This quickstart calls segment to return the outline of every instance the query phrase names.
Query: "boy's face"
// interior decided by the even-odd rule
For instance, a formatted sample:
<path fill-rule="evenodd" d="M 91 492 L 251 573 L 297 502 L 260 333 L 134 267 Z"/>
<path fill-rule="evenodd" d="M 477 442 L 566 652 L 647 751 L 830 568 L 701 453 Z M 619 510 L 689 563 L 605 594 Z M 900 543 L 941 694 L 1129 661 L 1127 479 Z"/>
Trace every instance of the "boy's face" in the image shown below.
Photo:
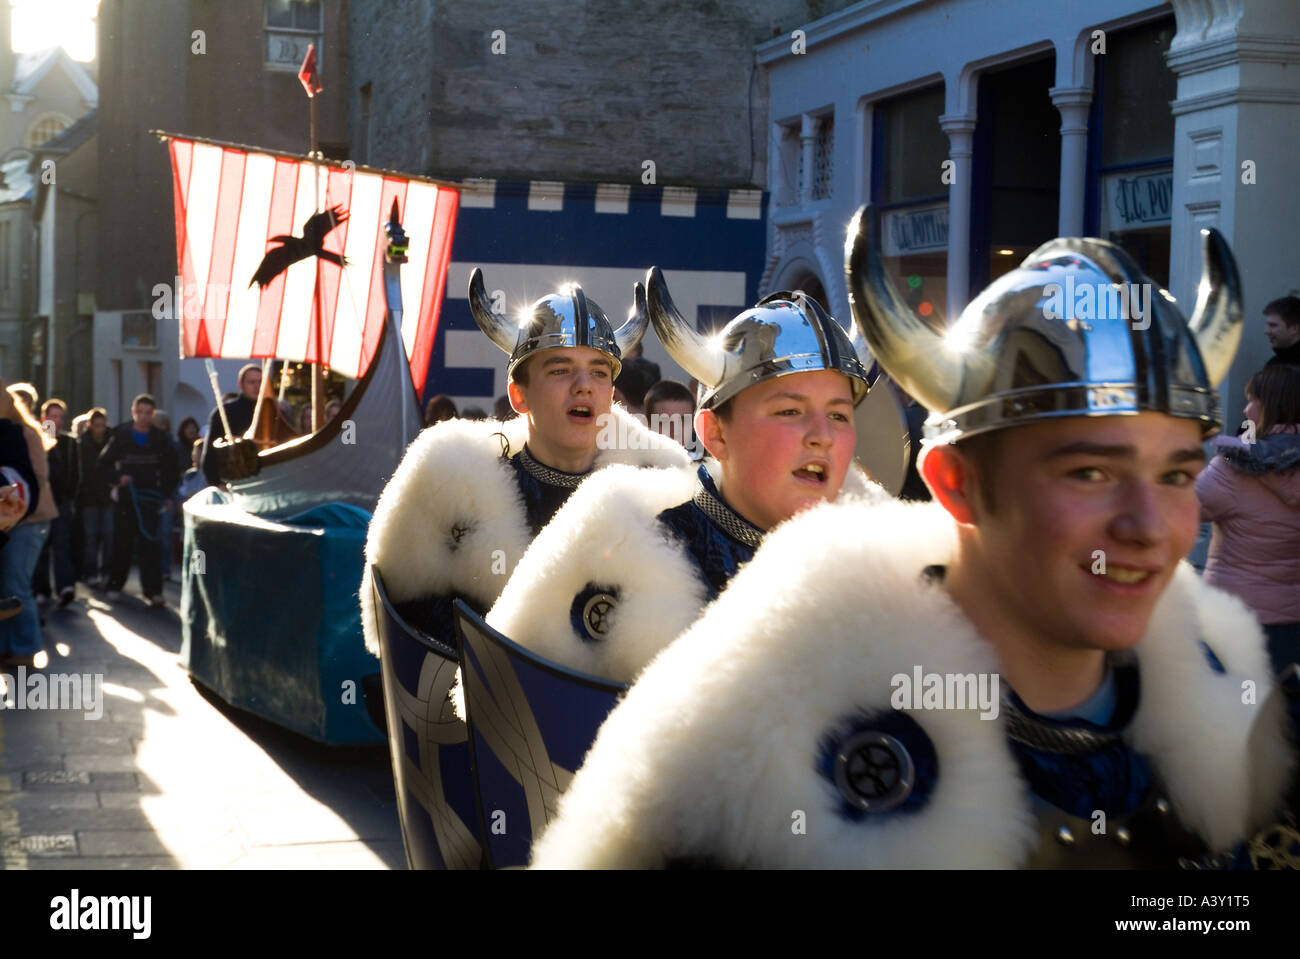
<path fill-rule="evenodd" d="M 784 375 L 749 387 L 732 398 L 730 418 L 725 422 L 712 411 L 702 411 L 696 418 L 696 431 L 723 468 L 723 495 L 730 506 L 758 527 L 767 531 L 803 509 L 837 497 L 855 450 L 856 433 L 850 380 L 843 374 L 831 370 Z"/>
<path fill-rule="evenodd" d="M 527 361 L 528 386 L 510 381 L 508 392 L 513 408 L 529 420 L 529 441 L 536 455 L 544 450 L 555 450 L 570 454 L 594 450 L 602 416 L 610 412 L 613 399 L 613 366 L 608 356 L 590 347 L 575 347 L 544 350 Z"/>
<path fill-rule="evenodd" d="M 999 604 L 1024 633 L 1049 644 L 1105 650 L 1131 648 L 1145 634 L 1153 608 L 1198 535 L 1199 512 L 1194 479 L 1204 464 L 1199 424 L 1148 411 L 1135 416 L 1077 417 L 1010 428 L 1001 437 L 991 463 L 995 511 L 990 514 L 975 489 L 970 491 L 975 511 L 975 557 L 963 552 L 961 561 L 978 563 L 976 576 L 984 586 L 976 600 Z"/>

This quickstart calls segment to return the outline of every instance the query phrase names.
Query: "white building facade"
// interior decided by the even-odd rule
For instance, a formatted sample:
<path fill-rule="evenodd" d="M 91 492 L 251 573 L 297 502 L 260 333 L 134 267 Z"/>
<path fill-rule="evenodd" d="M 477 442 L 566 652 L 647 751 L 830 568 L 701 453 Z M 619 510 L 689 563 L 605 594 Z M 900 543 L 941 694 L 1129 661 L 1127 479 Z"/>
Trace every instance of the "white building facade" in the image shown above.
<path fill-rule="evenodd" d="M 770 81 L 769 220 L 763 290 L 800 288 L 823 297 L 836 316 L 849 315 L 843 268 L 844 229 L 859 204 L 873 202 L 881 212 L 882 254 L 915 310 L 940 322 L 951 319 L 980 290 L 1054 235 L 1096 235 L 1119 243 L 1190 312 L 1201 271 L 1199 229 L 1214 226 L 1225 234 L 1239 263 L 1245 292 L 1246 331 L 1232 370 L 1222 384 L 1228 432 L 1234 432 L 1245 382 L 1272 354 L 1263 333 L 1263 304 L 1300 290 L 1300 199 L 1293 173 L 1300 150 L 1300 8 L 1294 0 L 1092 0 L 1088 4 L 1033 0 L 867 0 L 757 48 Z"/>

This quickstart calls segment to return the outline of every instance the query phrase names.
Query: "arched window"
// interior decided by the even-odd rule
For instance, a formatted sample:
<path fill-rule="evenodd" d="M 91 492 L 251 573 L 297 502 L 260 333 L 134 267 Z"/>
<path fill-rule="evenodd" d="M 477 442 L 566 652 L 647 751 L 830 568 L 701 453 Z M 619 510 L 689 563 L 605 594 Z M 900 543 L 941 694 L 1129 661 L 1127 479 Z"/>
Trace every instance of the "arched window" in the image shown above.
<path fill-rule="evenodd" d="M 56 136 L 72 124 L 72 119 L 60 113 L 47 113 L 38 117 L 29 128 L 25 142 L 27 148 L 34 149 Z"/>
<path fill-rule="evenodd" d="M 830 311 L 824 286 L 818 277 L 810 272 L 801 275 L 798 281 L 790 287 L 791 291 L 803 291 L 809 298 L 816 300 L 825 310 Z"/>

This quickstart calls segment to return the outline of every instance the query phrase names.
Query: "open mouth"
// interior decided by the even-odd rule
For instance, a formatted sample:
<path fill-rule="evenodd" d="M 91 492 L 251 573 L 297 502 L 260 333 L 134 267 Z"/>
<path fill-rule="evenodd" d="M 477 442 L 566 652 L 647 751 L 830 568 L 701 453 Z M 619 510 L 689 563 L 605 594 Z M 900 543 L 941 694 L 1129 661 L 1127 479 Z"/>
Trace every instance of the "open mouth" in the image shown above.
<path fill-rule="evenodd" d="M 801 481 L 823 487 L 827 481 L 826 469 L 823 463 L 810 463 L 793 471 L 793 475 Z"/>
<path fill-rule="evenodd" d="M 567 415 L 571 418 L 581 422 L 589 422 L 593 418 L 594 413 L 591 407 L 586 405 L 577 405 L 568 409 Z"/>

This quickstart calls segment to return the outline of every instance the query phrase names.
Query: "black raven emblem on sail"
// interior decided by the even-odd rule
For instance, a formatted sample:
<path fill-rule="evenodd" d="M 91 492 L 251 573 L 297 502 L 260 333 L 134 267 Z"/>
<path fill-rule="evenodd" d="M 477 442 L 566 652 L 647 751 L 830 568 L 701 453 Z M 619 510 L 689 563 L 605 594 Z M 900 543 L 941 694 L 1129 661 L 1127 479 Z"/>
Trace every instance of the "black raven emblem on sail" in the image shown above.
<path fill-rule="evenodd" d="M 345 257 L 322 248 L 327 234 L 337 226 L 347 220 L 348 214 L 338 205 L 329 210 L 315 213 L 304 223 L 302 236 L 278 235 L 269 239 L 282 244 L 266 253 L 248 286 L 256 284 L 264 288 L 278 275 L 294 263 L 313 255 L 341 266 L 347 265 Z"/>

